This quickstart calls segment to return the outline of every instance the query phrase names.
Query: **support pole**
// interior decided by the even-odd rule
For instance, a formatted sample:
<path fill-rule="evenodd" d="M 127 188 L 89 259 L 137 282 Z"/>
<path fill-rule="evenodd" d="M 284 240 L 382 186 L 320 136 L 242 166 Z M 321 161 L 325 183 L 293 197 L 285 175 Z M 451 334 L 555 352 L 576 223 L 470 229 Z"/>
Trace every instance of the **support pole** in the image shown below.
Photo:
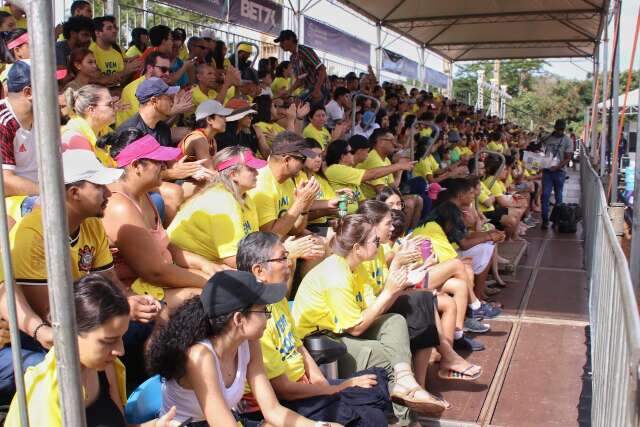
<path fill-rule="evenodd" d="M 379 80 L 381 80 L 382 60 L 382 26 L 381 22 L 376 22 L 376 28 L 377 42 L 375 55 L 376 63 L 376 75 Z"/>
<path fill-rule="evenodd" d="M 54 73 L 56 66 L 54 51 L 52 4 L 46 1 L 28 1 L 28 19 L 29 43 L 34 54 L 31 59 L 31 75 L 33 98 L 39 102 L 33 102 L 34 128 L 38 157 L 39 185 L 43 208 L 44 235 L 49 297 L 54 335 L 57 377 L 60 391 L 60 408 L 62 416 L 62 425 L 67 426 L 82 427 L 86 425 L 83 393 L 81 389 L 80 365 L 78 353 L 77 336 L 73 298 L 71 267 L 68 243 L 68 229 L 60 146 L 60 128 L 58 98 L 58 86 Z"/>
<path fill-rule="evenodd" d="M 595 159 L 596 149 L 597 128 L 598 122 L 598 91 L 599 89 L 598 82 L 601 86 L 602 82 L 602 78 L 598 76 L 599 71 L 599 43 L 597 43 L 594 65 L 593 90 L 592 89 L 593 97 L 592 110 L 591 129 L 590 146 L 591 159 Z"/>
<path fill-rule="evenodd" d="M 612 74 L 611 131 L 610 136 L 611 144 L 610 153 L 611 173 L 610 177 L 611 181 L 611 186 L 610 203 L 616 203 L 618 194 L 618 163 L 615 152 L 616 150 L 619 121 L 619 88 L 620 48 L 620 28 L 619 24 L 621 3 L 617 1 L 615 11 L 617 31 L 614 36 L 615 44 L 613 47 L 614 58 L 613 59 Z"/>
<path fill-rule="evenodd" d="M 607 120 L 607 103 L 609 99 L 608 68 L 608 41 L 609 43 L 608 34 L 608 15 L 605 21 L 603 45 L 603 58 L 602 65 L 603 63 L 602 98 L 603 105 L 601 130 L 600 147 L 600 177 L 603 177 L 606 173 L 606 152 L 608 135 Z"/>
<path fill-rule="evenodd" d="M 142 16 L 143 21 L 143 25 L 141 25 L 145 28 L 148 28 L 148 0 L 144 0 L 142 1 L 143 13 L 143 18 Z"/>
<path fill-rule="evenodd" d="M 485 70 L 481 69 L 477 71 L 477 99 L 476 110 L 484 110 L 484 80 Z"/>
<path fill-rule="evenodd" d="M 634 192 L 633 213 L 630 258 L 630 273 L 632 282 L 636 291 L 636 295 L 640 295 L 640 207 L 640 131 L 640 102 L 638 106 L 636 137 L 635 165 L 634 180 Z M 640 78 L 640 70 L 638 74 Z"/>

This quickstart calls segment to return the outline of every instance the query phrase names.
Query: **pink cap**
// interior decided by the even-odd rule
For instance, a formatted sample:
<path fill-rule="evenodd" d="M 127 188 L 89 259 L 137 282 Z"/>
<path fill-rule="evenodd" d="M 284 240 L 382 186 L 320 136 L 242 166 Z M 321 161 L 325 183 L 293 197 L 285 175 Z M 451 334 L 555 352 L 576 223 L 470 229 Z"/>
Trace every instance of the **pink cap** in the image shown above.
<path fill-rule="evenodd" d="M 25 32 L 24 34 L 14 40 L 13 40 L 7 44 L 7 48 L 10 50 L 20 46 L 26 43 L 28 43 L 28 33 Z"/>
<path fill-rule="evenodd" d="M 181 154 L 181 150 L 178 148 L 162 147 L 152 135 L 146 135 L 127 146 L 115 157 L 118 167 L 123 167 L 128 165 L 135 160 L 146 159 L 160 161 L 169 161 L 176 160 Z"/>
<path fill-rule="evenodd" d="M 242 155 L 236 156 L 233 157 L 216 165 L 216 169 L 219 171 L 222 171 L 230 167 L 234 166 L 238 164 L 244 164 L 252 168 L 257 169 L 263 168 L 267 165 L 266 161 L 256 158 L 250 150 L 246 150 Z"/>
<path fill-rule="evenodd" d="M 433 200 L 437 199 L 439 193 L 446 190 L 446 188 L 444 188 L 437 183 L 430 183 L 427 190 L 429 198 Z"/>

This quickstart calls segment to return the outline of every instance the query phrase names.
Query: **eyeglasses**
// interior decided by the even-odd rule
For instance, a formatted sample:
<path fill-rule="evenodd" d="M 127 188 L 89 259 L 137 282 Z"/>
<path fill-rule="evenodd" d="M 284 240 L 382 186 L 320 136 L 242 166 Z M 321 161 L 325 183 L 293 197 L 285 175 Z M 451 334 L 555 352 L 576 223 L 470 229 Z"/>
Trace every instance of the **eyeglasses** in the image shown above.
<path fill-rule="evenodd" d="M 100 107 L 101 106 L 106 107 L 115 108 L 116 102 L 117 101 L 111 101 L 105 104 L 95 104 L 92 106 L 96 107 Z"/>
<path fill-rule="evenodd" d="M 170 67 L 164 66 L 153 65 L 155 66 L 153 67 L 158 69 L 163 73 L 168 73 L 170 71 Z"/>
<path fill-rule="evenodd" d="M 291 158 L 298 160 L 304 163 L 306 161 L 307 157 L 303 155 L 298 156 L 290 155 Z"/>
<path fill-rule="evenodd" d="M 265 306 L 264 310 L 245 310 L 245 313 L 262 313 L 265 315 L 266 319 L 270 319 L 272 315 L 272 312 L 270 308 L 266 307 Z"/>
<path fill-rule="evenodd" d="M 278 258 L 268 259 L 264 261 L 260 262 L 262 263 L 281 262 L 285 262 L 287 261 L 289 256 L 289 252 L 285 251 L 283 256 Z"/>

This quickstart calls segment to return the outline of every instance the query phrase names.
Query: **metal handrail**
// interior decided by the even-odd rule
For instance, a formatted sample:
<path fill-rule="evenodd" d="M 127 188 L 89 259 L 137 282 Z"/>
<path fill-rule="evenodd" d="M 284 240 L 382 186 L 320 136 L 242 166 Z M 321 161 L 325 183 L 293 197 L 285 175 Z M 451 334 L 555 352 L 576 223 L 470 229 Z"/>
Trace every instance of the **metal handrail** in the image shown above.
<path fill-rule="evenodd" d="M 429 122 L 419 120 L 415 119 L 410 128 L 409 138 L 410 140 L 410 157 L 411 161 L 415 161 L 415 135 L 417 131 L 417 125 L 429 125 Z M 430 138 L 430 142 L 426 146 L 425 153 L 420 160 L 421 160 L 427 157 L 432 146 L 435 144 L 436 140 L 435 138 Z"/>
<path fill-rule="evenodd" d="M 373 114 L 377 114 L 380 109 L 381 105 L 380 101 L 376 98 L 359 92 L 352 96 L 352 124 L 351 129 L 352 135 L 355 131 L 356 121 L 356 104 L 358 98 L 363 98 L 372 100 L 377 105 Z"/>
<path fill-rule="evenodd" d="M 475 160 L 476 172 L 477 170 L 477 166 L 479 162 L 480 153 L 485 153 L 491 155 L 495 155 L 499 157 L 501 161 L 500 166 L 496 172 L 492 177 L 492 180 L 490 181 L 490 185 L 487 186 L 490 191 L 491 189 L 501 174 L 506 164 L 505 156 L 501 153 L 494 151 L 484 149 L 476 151 L 475 156 Z"/>

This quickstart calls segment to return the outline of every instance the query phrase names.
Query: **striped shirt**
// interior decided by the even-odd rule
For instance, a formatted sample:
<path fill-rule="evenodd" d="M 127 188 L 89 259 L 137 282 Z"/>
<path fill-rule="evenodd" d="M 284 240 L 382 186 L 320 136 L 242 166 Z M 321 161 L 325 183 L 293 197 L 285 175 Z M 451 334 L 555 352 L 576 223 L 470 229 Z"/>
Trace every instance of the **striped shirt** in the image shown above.
<path fill-rule="evenodd" d="M 305 90 L 309 91 L 313 89 L 318 79 L 320 66 L 324 65 L 313 49 L 304 45 L 297 45 L 297 51 L 290 56 L 290 61 L 293 65 L 294 72 L 298 79 L 302 79 Z M 325 80 L 323 87 L 323 91 L 330 92 L 328 79 Z"/>
<path fill-rule="evenodd" d="M 21 127 L 10 105 L 6 99 L 0 100 L 0 152 L 3 158 L 1 167 L 5 170 L 11 170 L 17 175 L 35 182 L 38 182 L 37 167 L 37 156 L 34 135 L 32 131 Z"/>

